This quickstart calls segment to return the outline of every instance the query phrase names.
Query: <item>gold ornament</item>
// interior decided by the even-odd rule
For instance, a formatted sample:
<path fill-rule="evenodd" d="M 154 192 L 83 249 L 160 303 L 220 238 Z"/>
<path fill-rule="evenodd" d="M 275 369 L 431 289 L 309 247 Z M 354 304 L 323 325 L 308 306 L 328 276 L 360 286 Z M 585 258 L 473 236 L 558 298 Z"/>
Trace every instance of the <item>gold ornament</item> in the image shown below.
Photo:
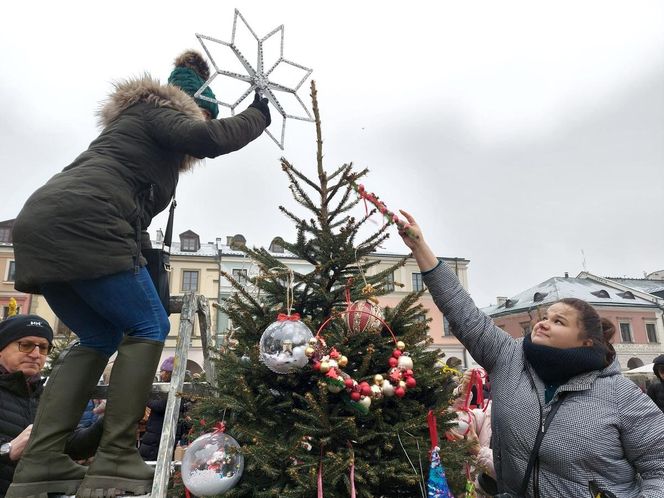
<path fill-rule="evenodd" d="M 402 341 L 398 341 L 396 345 L 397 349 L 401 351 L 403 351 L 405 348 L 406 347 L 404 342 Z"/>
<path fill-rule="evenodd" d="M 377 385 L 382 385 L 384 379 L 382 375 L 380 374 L 376 374 L 374 377 L 374 383 Z"/>
<path fill-rule="evenodd" d="M 307 357 L 311 357 L 315 353 L 315 349 L 314 348 L 309 346 L 305 350 L 305 354 Z"/>
<path fill-rule="evenodd" d="M 347 366 L 348 362 L 348 358 L 347 357 L 342 355 L 337 361 L 339 367 L 343 368 Z"/>
<path fill-rule="evenodd" d="M 330 366 L 328 362 L 326 361 L 322 361 L 320 364 L 320 370 L 322 373 L 326 373 L 330 370 Z"/>

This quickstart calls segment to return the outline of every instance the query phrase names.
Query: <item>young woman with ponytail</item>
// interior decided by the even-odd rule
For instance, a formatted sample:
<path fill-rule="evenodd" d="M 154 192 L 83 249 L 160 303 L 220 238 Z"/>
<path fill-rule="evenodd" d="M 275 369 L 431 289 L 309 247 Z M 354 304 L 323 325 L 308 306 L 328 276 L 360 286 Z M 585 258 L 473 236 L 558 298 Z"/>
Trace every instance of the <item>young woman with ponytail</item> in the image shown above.
<path fill-rule="evenodd" d="M 499 328 L 475 304 L 460 284 L 454 272 L 436 257 L 424 240 L 422 233 L 412 216 L 402 211 L 409 224 L 399 231 L 422 271 L 423 278 L 435 302 L 452 326 L 453 332 L 491 377 L 493 406 L 492 414 L 494 463 L 501 497 L 551 498 L 597 496 L 623 498 L 654 498 L 664 496 L 664 415 L 634 383 L 622 376 L 611 342 L 615 329 L 609 320 L 600 317 L 594 307 L 579 299 L 561 299 L 549 307 L 544 318 L 535 325 L 531 334 L 521 339 L 515 339 Z"/>

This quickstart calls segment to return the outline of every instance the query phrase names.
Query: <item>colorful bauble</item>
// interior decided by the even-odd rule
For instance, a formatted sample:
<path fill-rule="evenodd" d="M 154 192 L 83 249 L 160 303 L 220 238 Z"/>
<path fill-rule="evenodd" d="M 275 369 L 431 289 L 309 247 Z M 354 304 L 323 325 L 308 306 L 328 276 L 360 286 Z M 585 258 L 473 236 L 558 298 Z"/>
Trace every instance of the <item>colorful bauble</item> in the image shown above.
<path fill-rule="evenodd" d="M 363 333 L 378 333 L 382 330 L 384 317 L 383 311 L 377 303 L 370 300 L 358 300 L 349 305 L 344 315 L 345 322 L 351 335 Z"/>
<path fill-rule="evenodd" d="M 214 432 L 199 436 L 186 450 L 182 461 L 181 472 L 184 485 L 195 495 L 202 497 L 223 494 L 235 486 L 242 476 L 244 465 L 244 458 L 240 450 L 240 446 L 235 439 L 223 432 Z"/>
<path fill-rule="evenodd" d="M 313 334 L 309 328 L 299 319 L 299 315 L 280 315 L 278 321 L 269 325 L 262 335 L 259 346 L 260 354 L 260 360 L 270 369 L 279 374 L 288 374 L 302 369 L 309 361 L 308 353 L 311 346 L 310 340 L 314 339 Z"/>

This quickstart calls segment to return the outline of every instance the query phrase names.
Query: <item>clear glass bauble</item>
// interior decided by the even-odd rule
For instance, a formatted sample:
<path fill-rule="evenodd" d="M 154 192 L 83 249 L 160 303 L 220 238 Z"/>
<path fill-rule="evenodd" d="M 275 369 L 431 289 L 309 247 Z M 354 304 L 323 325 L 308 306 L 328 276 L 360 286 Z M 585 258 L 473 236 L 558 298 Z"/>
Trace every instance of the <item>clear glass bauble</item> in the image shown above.
<path fill-rule="evenodd" d="M 223 432 L 215 432 L 202 435 L 189 445 L 185 452 L 182 462 L 181 471 L 183 483 L 192 494 L 201 497 L 212 496 L 222 494 L 234 487 L 241 478 L 244 467 L 244 457 L 240 450 L 240 446 L 234 438 Z"/>
<path fill-rule="evenodd" d="M 310 341 L 314 336 L 310 329 L 300 320 L 284 320 L 274 322 L 268 326 L 262 335 L 259 346 L 260 352 L 260 360 L 271 370 L 279 374 L 288 374 L 299 370 L 308 364 L 309 359 L 305 353 Z"/>

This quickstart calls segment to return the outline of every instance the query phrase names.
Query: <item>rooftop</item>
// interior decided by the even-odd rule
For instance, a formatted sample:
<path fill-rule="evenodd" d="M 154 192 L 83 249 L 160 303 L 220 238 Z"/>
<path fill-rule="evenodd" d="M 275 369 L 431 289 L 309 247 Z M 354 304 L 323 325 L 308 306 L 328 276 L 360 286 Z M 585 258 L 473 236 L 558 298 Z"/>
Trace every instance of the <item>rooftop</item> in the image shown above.
<path fill-rule="evenodd" d="M 552 303 L 564 298 L 577 298 L 599 306 L 642 307 L 658 307 L 655 303 L 637 296 L 628 291 L 622 291 L 613 287 L 584 278 L 560 277 L 553 277 L 508 299 L 503 303 L 482 309 L 488 315 L 497 316 L 518 311 L 523 311 Z"/>

